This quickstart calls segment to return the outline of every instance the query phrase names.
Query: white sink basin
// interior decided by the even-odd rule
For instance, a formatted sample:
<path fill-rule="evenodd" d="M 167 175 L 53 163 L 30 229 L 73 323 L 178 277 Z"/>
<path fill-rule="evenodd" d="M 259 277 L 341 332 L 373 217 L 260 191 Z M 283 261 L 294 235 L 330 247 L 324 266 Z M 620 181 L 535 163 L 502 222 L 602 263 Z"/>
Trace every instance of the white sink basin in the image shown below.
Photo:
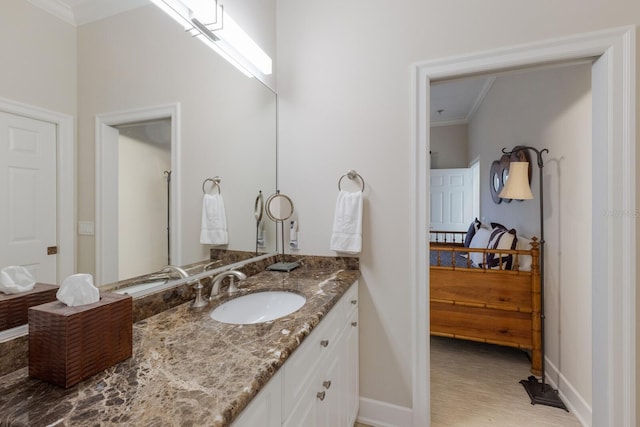
<path fill-rule="evenodd" d="M 264 291 L 250 294 L 233 299 L 228 301 L 214 309 L 210 314 L 211 318 L 220 322 L 232 324 L 252 324 L 265 322 L 282 317 L 294 312 L 302 307 L 306 301 L 305 297 L 295 293 L 283 291 Z"/>

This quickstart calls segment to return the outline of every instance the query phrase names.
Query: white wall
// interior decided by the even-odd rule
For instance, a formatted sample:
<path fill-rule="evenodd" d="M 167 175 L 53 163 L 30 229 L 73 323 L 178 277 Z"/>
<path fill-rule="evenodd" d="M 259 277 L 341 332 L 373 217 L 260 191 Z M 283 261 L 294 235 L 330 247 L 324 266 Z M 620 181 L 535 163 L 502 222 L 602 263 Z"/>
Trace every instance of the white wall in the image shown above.
<path fill-rule="evenodd" d="M 0 69 L 0 97 L 74 116 L 76 111 L 76 35 L 74 27 L 23 0 L 3 0 L 0 4 L 0 52 L 2 52 L 2 65 Z"/>
<path fill-rule="evenodd" d="M 154 132 L 170 133 L 170 123 L 156 122 L 135 126 L 139 131 L 129 128 L 121 131 L 118 149 L 118 211 L 119 215 L 118 226 L 118 278 L 121 280 L 159 270 L 168 263 L 167 214 L 168 203 L 167 182 L 164 171 L 171 171 L 171 157 L 170 136 L 168 143 L 154 138 Z M 131 137 L 131 131 L 135 132 Z"/>
<path fill-rule="evenodd" d="M 431 169 L 460 168 L 465 168 L 469 166 L 467 132 L 467 124 L 459 124 L 461 125 L 441 126 L 432 126 L 430 130 L 431 134 L 430 140 L 431 142 Z"/>
<path fill-rule="evenodd" d="M 566 393 L 565 387 L 570 384 L 587 403 L 591 405 L 592 362 L 591 357 L 591 270 L 585 267 L 585 260 L 591 259 L 591 227 L 591 78 L 590 63 L 576 66 L 547 69 L 498 77 L 469 125 L 469 149 L 472 157 L 481 159 L 481 215 L 487 222 L 495 221 L 516 229 L 520 235 L 540 237 L 539 216 L 539 182 L 535 154 L 532 158 L 532 191 L 536 199 L 529 201 L 494 204 L 489 191 L 489 168 L 493 160 L 499 160 L 503 146 L 509 150 L 518 144 L 550 149 L 544 156 L 545 210 L 545 269 L 546 357 L 564 376 L 559 388 Z M 552 375 L 553 380 L 558 381 L 557 375 Z"/>
<path fill-rule="evenodd" d="M 367 180 L 363 248 L 361 258 L 361 396 L 406 407 L 412 407 L 410 298 L 411 148 L 411 82 L 410 65 L 416 61 L 428 60 L 640 22 L 640 4 L 634 0 L 512 2 L 503 0 L 442 2 L 409 0 L 391 3 L 360 0 L 311 2 L 279 0 L 277 4 L 280 116 L 280 174 L 283 188 L 295 201 L 304 238 L 303 251 L 314 254 L 333 255 L 327 248 L 336 193 L 335 182 L 346 169 L 354 168 Z M 560 224 L 569 227 L 570 217 L 563 216 Z"/>
<path fill-rule="evenodd" d="M 256 80 L 245 77 L 201 42 L 193 38 L 156 7 L 151 5 L 78 27 L 78 106 L 78 178 L 79 220 L 92 221 L 95 217 L 95 154 L 94 121 L 97 114 L 179 102 L 181 107 L 181 139 L 179 171 L 174 169 L 174 177 L 180 173 L 180 189 L 174 188 L 174 196 L 181 194 L 182 261 L 171 260 L 183 264 L 207 259 L 210 246 L 199 243 L 203 180 L 220 175 L 229 231 L 229 244 L 226 249 L 255 251 L 255 220 L 253 215 L 254 199 L 260 189 L 267 196 L 275 191 L 275 128 L 276 122 L 275 95 Z M 78 270 L 93 273 L 95 240 L 92 236 L 81 236 L 78 242 Z M 143 37 L 140 27 L 143 22 L 145 31 L 155 36 Z M 273 232 L 269 241 L 274 249 L 274 226 L 266 229 Z"/>

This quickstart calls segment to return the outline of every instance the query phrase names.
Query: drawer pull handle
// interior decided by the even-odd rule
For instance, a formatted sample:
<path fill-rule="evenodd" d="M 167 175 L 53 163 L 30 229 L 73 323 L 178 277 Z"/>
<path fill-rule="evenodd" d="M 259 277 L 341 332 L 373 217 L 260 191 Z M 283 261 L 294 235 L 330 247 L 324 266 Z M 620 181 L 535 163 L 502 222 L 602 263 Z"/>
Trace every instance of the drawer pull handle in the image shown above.
<path fill-rule="evenodd" d="M 358 324 L 358 322 L 356 321 L 352 322 L 351 321 L 351 325 L 354 327 L 356 327 Z"/>
<path fill-rule="evenodd" d="M 321 401 L 323 401 L 325 398 L 325 391 L 322 391 L 317 393 L 317 398 Z"/>
<path fill-rule="evenodd" d="M 355 305 L 356 303 L 357 305 L 357 299 L 353 299 L 352 301 L 351 299 L 351 304 Z"/>
<path fill-rule="evenodd" d="M 324 339 L 326 340 L 320 340 L 320 345 L 323 347 L 327 347 L 329 343 L 329 340 Z"/>
<path fill-rule="evenodd" d="M 329 389 L 331 385 L 331 381 L 329 380 L 327 380 L 322 383 L 322 384 L 325 389 Z"/>

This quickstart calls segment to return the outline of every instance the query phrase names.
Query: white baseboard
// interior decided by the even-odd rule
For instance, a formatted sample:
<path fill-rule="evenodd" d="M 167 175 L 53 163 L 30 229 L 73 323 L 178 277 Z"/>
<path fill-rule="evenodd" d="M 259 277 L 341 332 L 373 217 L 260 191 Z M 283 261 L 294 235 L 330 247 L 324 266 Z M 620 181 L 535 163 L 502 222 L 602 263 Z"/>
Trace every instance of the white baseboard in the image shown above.
<path fill-rule="evenodd" d="M 567 407 L 584 427 L 592 427 L 592 407 L 588 404 L 567 379 L 560 373 L 558 371 L 557 367 L 546 358 L 546 374 L 545 379 L 550 385 L 559 391 L 559 396 Z M 554 381 L 559 378 L 558 382 Z"/>
<path fill-rule="evenodd" d="M 360 397 L 359 402 L 359 409 L 357 421 L 373 427 L 412 427 L 412 409 L 380 401 L 373 400 L 368 398 Z"/>

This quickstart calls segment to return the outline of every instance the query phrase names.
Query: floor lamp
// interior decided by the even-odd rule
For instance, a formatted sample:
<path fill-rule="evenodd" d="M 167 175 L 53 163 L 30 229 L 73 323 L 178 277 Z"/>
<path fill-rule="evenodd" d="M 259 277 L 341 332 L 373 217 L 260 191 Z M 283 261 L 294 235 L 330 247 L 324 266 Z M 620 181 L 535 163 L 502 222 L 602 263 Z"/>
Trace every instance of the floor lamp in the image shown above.
<path fill-rule="evenodd" d="M 527 379 L 520 381 L 531 399 L 531 404 L 541 404 L 568 410 L 560 398 L 557 391 L 545 382 L 545 340 L 544 287 L 545 274 L 544 270 L 545 262 L 544 251 L 545 243 L 544 236 L 543 203 L 543 169 L 544 165 L 542 155 L 548 153 L 548 149 L 539 149 L 528 146 L 519 146 L 508 152 L 503 147 L 502 152 L 507 155 L 525 150 L 536 152 L 539 171 L 540 231 L 540 290 L 541 300 L 540 304 L 541 332 L 541 351 L 542 355 L 541 382 L 535 376 L 531 376 Z M 530 188 L 529 177 L 529 162 L 510 162 L 508 176 L 505 186 L 499 194 L 500 198 L 521 200 L 534 198 Z"/>

